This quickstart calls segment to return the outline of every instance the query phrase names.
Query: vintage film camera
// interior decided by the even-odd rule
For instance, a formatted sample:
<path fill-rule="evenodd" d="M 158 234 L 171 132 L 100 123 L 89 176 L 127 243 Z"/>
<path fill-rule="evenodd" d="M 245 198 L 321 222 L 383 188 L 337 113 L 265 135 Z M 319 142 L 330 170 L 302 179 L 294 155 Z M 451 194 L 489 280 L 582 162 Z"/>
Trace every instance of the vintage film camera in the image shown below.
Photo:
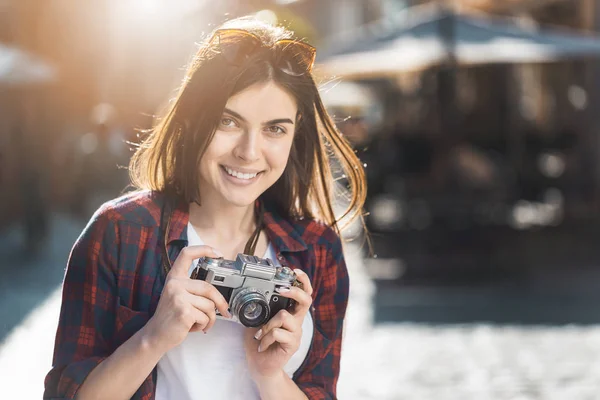
<path fill-rule="evenodd" d="M 296 279 L 296 274 L 287 266 L 275 266 L 271 260 L 239 253 L 235 261 L 218 258 L 205 257 L 200 259 L 196 267 L 192 273 L 191 278 L 205 281 L 215 286 L 228 302 L 232 320 L 238 322 L 247 327 L 258 327 L 263 325 L 276 315 L 279 310 L 285 309 L 290 310 L 296 304 L 293 300 L 279 295 L 274 289 L 295 286 L 302 287 L 301 283 Z M 218 311 L 217 318 L 223 318 Z"/>

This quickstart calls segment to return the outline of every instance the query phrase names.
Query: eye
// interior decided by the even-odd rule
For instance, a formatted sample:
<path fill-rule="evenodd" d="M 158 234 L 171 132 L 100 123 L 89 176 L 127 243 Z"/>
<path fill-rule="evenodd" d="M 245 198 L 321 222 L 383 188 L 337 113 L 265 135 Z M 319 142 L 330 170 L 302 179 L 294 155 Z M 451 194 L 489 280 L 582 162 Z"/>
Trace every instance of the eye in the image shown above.
<path fill-rule="evenodd" d="M 231 118 L 227 117 L 222 117 L 220 123 L 220 124 L 222 127 L 231 128 L 236 127 L 238 126 L 235 120 Z"/>
<path fill-rule="evenodd" d="M 267 130 L 269 134 L 276 136 L 278 136 L 282 135 L 286 133 L 285 129 L 284 129 L 279 126 L 273 125 L 275 126 L 271 126 L 267 127 Z"/>

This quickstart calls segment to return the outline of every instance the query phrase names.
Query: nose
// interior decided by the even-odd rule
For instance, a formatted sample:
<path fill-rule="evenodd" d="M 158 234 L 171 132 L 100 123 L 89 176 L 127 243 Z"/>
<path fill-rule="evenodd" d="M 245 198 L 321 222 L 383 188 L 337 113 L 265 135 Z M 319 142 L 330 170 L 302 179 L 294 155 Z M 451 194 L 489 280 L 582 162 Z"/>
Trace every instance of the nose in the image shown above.
<path fill-rule="evenodd" d="M 254 130 L 248 130 L 241 136 L 239 141 L 234 149 L 234 155 L 238 158 L 246 162 L 252 162 L 258 160 L 260 152 L 260 134 Z"/>

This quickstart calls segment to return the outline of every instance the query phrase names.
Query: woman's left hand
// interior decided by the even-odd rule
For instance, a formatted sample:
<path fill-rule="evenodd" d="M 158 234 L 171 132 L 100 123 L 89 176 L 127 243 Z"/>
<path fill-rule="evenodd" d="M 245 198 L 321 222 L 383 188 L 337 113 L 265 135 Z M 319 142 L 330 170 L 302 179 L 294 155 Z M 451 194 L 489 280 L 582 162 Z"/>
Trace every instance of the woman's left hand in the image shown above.
<path fill-rule="evenodd" d="M 303 271 L 296 269 L 297 279 L 303 284 L 304 290 L 293 286 L 288 292 L 280 292 L 281 296 L 295 300 L 297 303 L 292 311 L 281 310 L 266 324 L 260 329 L 247 329 L 245 340 L 246 355 L 249 369 L 255 381 L 276 376 L 282 372 L 285 365 L 299 348 L 302 335 L 302 323 L 312 303 L 312 297 L 313 290 L 309 278 Z"/>

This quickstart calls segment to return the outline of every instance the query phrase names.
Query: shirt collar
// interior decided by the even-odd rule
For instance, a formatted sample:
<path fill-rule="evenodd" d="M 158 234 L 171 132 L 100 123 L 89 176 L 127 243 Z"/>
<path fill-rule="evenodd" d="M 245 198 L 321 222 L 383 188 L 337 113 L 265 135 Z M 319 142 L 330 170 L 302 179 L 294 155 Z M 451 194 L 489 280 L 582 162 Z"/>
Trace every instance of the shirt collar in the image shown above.
<path fill-rule="evenodd" d="M 187 243 L 188 239 L 187 234 L 187 228 L 189 220 L 189 204 L 179 197 L 175 202 L 173 209 L 172 209 L 170 221 L 168 228 L 168 244 L 170 244 L 174 241 L 184 241 Z"/>
<path fill-rule="evenodd" d="M 306 250 L 307 246 L 300 234 L 296 229 L 296 226 L 283 217 L 276 211 L 275 207 L 267 202 L 265 202 L 264 223 L 264 228 L 269 239 L 280 251 L 289 252 L 297 252 Z"/>
<path fill-rule="evenodd" d="M 290 252 L 297 252 L 306 250 L 307 246 L 294 225 L 280 215 L 272 204 L 265 202 L 264 224 L 264 228 L 270 242 L 274 244 L 279 251 Z M 168 231 L 168 245 L 175 241 L 188 241 L 187 232 L 187 227 L 189 220 L 189 205 L 182 199 L 178 199 L 172 211 Z M 256 206 L 258 207 L 263 200 L 257 200 Z"/>

